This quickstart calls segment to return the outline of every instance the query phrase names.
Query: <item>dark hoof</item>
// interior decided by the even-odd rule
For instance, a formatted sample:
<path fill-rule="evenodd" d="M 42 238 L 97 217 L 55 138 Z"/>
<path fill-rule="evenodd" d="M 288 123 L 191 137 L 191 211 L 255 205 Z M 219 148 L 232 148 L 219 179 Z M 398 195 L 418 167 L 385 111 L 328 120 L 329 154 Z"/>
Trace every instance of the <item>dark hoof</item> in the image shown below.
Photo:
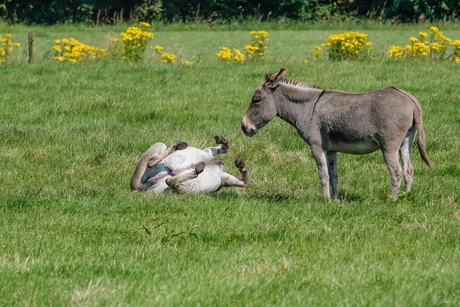
<path fill-rule="evenodd" d="M 245 164 L 243 160 L 241 154 L 240 156 L 239 154 L 235 160 L 235 166 L 239 169 L 240 169 L 245 166 Z"/>
<path fill-rule="evenodd" d="M 204 162 L 200 162 L 200 163 L 196 165 L 195 170 L 195 171 L 197 175 L 203 172 L 204 168 L 205 168 L 205 164 Z"/>
<path fill-rule="evenodd" d="M 188 146 L 189 145 L 185 142 L 176 141 L 174 142 L 173 142 L 171 146 L 172 146 L 176 149 L 174 150 L 182 150 L 187 148 Z"/>
<path fill-rule="evenodd" d="M 224 145 L 228 144 L 228 139 L 225 138 L 221 136 L 215 136 L 216 144 L 224 144 Z"/>

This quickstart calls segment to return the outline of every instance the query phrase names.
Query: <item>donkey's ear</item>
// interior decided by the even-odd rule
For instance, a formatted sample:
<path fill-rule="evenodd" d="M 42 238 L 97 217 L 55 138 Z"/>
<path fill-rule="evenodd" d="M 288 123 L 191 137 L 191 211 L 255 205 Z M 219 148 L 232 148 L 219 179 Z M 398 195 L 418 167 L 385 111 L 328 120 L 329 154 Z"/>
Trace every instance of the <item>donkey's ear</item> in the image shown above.
<path fill-rule="evenodd" d="M 279 72 L 275 75 L 272 75 L 267 82 L 270 83 L 270 87 L 274 89 L 276 89 L 278 86 L 280 81 L 283 77 L 285 74 L 287 70 L 287 68 L 281 68 Z"/>

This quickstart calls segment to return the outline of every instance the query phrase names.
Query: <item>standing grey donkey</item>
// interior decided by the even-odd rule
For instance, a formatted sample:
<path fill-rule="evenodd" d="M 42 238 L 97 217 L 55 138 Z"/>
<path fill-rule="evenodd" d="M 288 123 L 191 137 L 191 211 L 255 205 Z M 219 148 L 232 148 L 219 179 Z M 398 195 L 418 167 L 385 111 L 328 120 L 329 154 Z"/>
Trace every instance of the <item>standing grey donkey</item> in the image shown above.
<path fill-rule="evenodd" d="M 310 147 L 318 168 L 324 198 L 330 198 L 329 183 L 332 188 L 332 196 L 337 197 L 338 174 L 337 169 L 337 152 L 353 154 L 366 154 L 381 149 L 391 177 L 391 195 L 397 195 L 403 176 L 405 183 L 405 193 L 410 191 L 414 173 L 411 161 L 411 149 L 416 133 L 418 133 L 418 148 L 424 162 L 431 168 L 425 149 L 425 136 L 422 124 L 422 111 L 419 102 L 410 94 L 402 90 L 391 87 L 364 93 L 351 93 L 335 90 L 323 90 L 316 86 L 283 78 L 288 69 L 282 68 L 277 74 L 267 75 L 265 80 L 253 92 L 251 103 L 242 121 L 241 127 L 245 134 L 250 137 L 277 116 L 284 120 L 296 128 L 300 136 Z M 401 158 L 402 170 L 398 160 L 398 151 Z"/>
<path fill-rule="evenodd" d="M 223 171 L 224 163 L 214 156 L 225 153 L 229 150 L 228 140 L 221 136 L 215 136 L 217 147 L 212 147 L 201 150 L 190 146 L 184 142 L 173 142 L 169 148 L 164 143 L 157 143 L 151 146 L 147 152 L 141 158 L 132 177 L 130 186 L 132 191 L 145 191 L 157 193 L 167 192 L 192 193 L 210 193 L 215 192 L 224 187 L 245 187 L 249 182 L 248 172 L 243 159 L 239 155 L 235 161 L 235 166 L 239 169 L 242 179 L 239 179 Z"/>

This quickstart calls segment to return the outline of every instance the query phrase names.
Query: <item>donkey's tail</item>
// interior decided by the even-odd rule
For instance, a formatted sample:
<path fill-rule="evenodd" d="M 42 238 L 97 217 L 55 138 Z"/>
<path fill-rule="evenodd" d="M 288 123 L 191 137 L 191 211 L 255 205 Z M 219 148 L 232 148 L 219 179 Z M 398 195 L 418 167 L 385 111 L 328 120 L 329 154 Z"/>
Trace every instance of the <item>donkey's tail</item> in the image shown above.
<path fill-rule="evenodd" d="M 421 113 L 420 110 L 416 111 L 414 115 L 414 119 L 416 126 L 416 130 L 418 134 L 418 148 L 421 155 L 422 159 L 426 164 L 429 168 L 431 168 L 431 164 L 428 158 L 425 148 L 425 136 L 422 124 L 422 122 Z"/>
<path fill-rule="evenodd" d="M 410 95 L 416 106 L 415 110 L 414 111 L 414 120 L 416 128 L 416 131 L 418 135 L 418 148 L 421 155 L 422 159 L 425 163 L 430 169 L 432 168 L 425 149 L 426 145 L 425 140 L 425 136 L 422 123 L 422 112 L 421 107 L 417 100 L 411 95 Z"/>
<path fill-rule="evenodd" d="M 418 148 L 421 155 L 422 159 L 429 168 L 431 169 L 432 167 L 427 155 L 425 148 L 426 146 L 425 140 L 425 136 L 422 123 L 422 113 L 421 106 L 417 99 L 412 95 L 400 89 L 395 88 L 395 89 L 409 97 L 412 101 L 414 103 L 415 107 L 413 115 L 413 120 L 415 124 L 416 128 L 416 131 L 418 135 Z"/>

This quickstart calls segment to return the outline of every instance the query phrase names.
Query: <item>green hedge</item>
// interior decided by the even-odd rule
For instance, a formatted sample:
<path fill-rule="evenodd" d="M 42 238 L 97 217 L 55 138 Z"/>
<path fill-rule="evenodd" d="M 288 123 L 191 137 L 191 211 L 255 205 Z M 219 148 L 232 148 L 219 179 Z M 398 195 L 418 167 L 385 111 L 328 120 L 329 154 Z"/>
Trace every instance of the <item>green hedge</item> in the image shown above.
<path fill-rule="evenodd" d="M 28 0 L 0 0 L 0 18 L 4 19 L 11 23 L 21 22 L 31 24 L 50 24 L 67 22 L 110 23 L 118 20 L 139 19 L 148 21 L 157 20 L 168 22 L 180 21 L 191 22 L 198 20 L 204 20 L 224 23 L 232 20 L 251 17 L 257 17 L 263 20 L 276 20 L 283 18 L 300 21 L 326 21 L 344 18 L 367 18 L 385 21 L 402 22 L 418 22 L 420 18 L 431 21 L 440 20 L 455 20 L 460 11 L 460 0 L 390 0 L 386 1 L 374 0 L 280 0 L 266 0 L 262 1 L 248 0 L 136 0 Z"/>

